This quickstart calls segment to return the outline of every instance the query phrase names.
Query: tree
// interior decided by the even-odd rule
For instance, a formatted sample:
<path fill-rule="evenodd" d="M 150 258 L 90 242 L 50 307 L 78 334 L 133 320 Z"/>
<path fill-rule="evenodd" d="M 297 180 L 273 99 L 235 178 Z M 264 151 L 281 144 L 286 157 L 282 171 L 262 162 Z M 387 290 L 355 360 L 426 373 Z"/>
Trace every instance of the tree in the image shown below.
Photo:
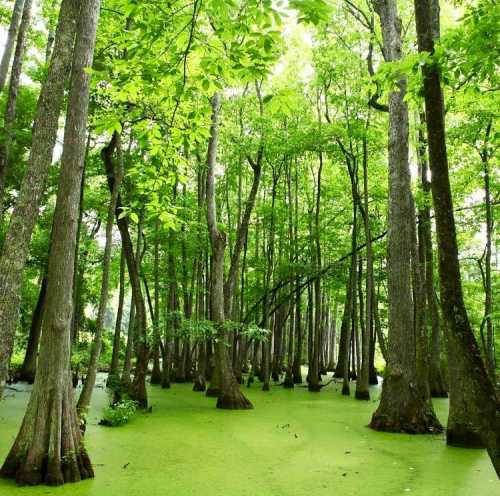
<path fill-rule="evenodd" d="M 94 476 L 89 458 L 83 445 L 75 408 L 70 369 L 72 298 L 73 268 L 77 226 L 78 208 L 85 150 L 90 76 L 86 69 L 92 65 L 100 0 L 87 0 L 81 7 L 73 59 L 73 65 L 58 192 L 54 218 L 54 225 L 48 269 L 47 303 L 44 320 L 38 368 L 32 392 L 20 431 L 1 469 L 1 475 L 13 478 L 20 484 L 41 484 L 58 485 Z"/>
<path fill-rule="evenodd" d="M 436 220 L 436 227 L 439 244 L 439 267 L 441 300 L 447 331 L 449 365 L 456 370 L 455 379 L 460 381 L 460 386 L 469 403 L 468 410 L 471 419 L 480 432 L 498 476 L 500 477 L 500 406 L 497 394 L 485 369 L 478 346 L 471 328 L 463 298 L 453 206 L 449 176 L 445 133 L 444 108 L 444 99 L 441 86 L 439 65 L 428 59 L 422 69 L 430 168 L 432 173 L 431 187 Z M 435 47 L 434 42 L 439 20 L 437 16 L 439 1 L 423 0 L 415 3 L 415 15 L 419 51 L 433 56 Z M 467 423 L 462 423 L 460 418 L 454 418 L 452 423 L 448 422 L 447 439 L 450 444 L 468 445 L 468 429 Z"/>
<path fill-rule="evenodd" d="M 215 197 L 215 173 L 218 133 L 218 117 L 220 109 L 220 96 L 217 92 L 212 98 L 212 117 L 207 157 L 207 221 L 213 258 L 211 297 L 211 317 L 217 328 L 217 336 L 215 342 L 215 364 L 219 390 L 218 394 L 217 407 L 227 409 L 247 409 L 252 408 L 252 404 L 240 391 L 231 367 L 225 343 L 226 337 L 224 326 L 225 319 L 224 308 L 224 254 L 226 243 L 226 234 L 217 227 L 217 215 Z"/>
<path fill-rule="evenodd" d="M 380 403 L 371 420 L 370 427 L 376 430 L 417 433 L 439 432 L 441 427 L 429 401 L 425 401 L 418 389 L 415 350 L 416 346 L 414 330 L 411 263 L 412 241 L 411 225 L 414 221 L 408 157 L 408 108 L 404 100 L 407 86 L 406 79 L 402 78 L 397 83 L 397 88 L 389 94 L 389 212 L 388 253 L 388 282 L 389 328 L 388 359 Z M 385 57 L 390 61 L 398 61 L 402 56 L 401 25 L 395 0 L 379 0 L 374 5 L 381 22 Z"/>
<path fill-rule="evenodd" d="M 32 145 L 28 165 L 20 189 L 18 198 L 12 214 L 0 257 L 0 315 L 2 323 L 0 330 L 0 396 L 1 398 L 6 379 L 15 336 L 15 330 L 20 306 L 22 275 L 28 253 L 29 244 L 38 215 L 38 211 L 50 165 L 58 131 L 58 121 L 63 101 L 65 82 L 71 66 L 75 28 L 78 6 L 74 0 L 64 0 L 61 5 L 53 53 L 47 76 L 38 101 L 35 121 L 33 127 Z"/>

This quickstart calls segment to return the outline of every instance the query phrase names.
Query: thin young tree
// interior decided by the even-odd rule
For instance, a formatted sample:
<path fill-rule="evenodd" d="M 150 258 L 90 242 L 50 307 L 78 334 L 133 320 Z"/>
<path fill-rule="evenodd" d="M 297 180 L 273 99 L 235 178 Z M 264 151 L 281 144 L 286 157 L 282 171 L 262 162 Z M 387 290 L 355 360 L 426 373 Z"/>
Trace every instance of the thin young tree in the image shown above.
<path fill-rule="evenodd" d="M 0 93 L 3 91 L 7 78 L 11 60 L 22 15 L 25 0 L 15 0 L 6 41 L 0 64 Z"/>

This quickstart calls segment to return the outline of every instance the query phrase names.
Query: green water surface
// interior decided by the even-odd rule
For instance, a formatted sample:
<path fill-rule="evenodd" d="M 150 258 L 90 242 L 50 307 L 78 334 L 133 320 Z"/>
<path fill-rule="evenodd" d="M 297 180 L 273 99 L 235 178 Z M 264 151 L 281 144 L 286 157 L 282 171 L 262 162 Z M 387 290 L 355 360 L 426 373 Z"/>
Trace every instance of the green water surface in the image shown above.
<path fill-rule="evenodd" d="M 170 391 L 154 386 L 149 389 L 152 414 L 139 414 L 126 426 L 115 428 L 100 427 L 97 423 L 108 398 L 102 387 L 96 389 L 85 440 L 96 474 L 95 479 L 54 488 L 44 486 L 19 488 L 11 481 L 0 480 L 0 496 L 292 496 L 500 496 L 500 485 L 485 451 L 450 448 L 445 445 L 444 436 L 415 436 L 374 432 L 366 427 L 377 401 L 364 402 L 341 396 L 339 385 L 330 385 L 319 393 L 310 393 L 303 387 L 287 390 L 277 385 L 269 392 L 262 392 L 258 384 L 244 390 L 256 407 L 251 411 L 223 411 L 215 409 L 215 400 L 191 391 L 191 384 L 174 384 Z M 3 460 L 18 430 L 29 393 L 8 391 L 7 396 L 0 404 L 0 459 Z M 435 400 L 435 406 L 441 420 L 446 422 L 447 400 Z M 372 388 L 372 396 L 378 396 L 379 388 Z"/>

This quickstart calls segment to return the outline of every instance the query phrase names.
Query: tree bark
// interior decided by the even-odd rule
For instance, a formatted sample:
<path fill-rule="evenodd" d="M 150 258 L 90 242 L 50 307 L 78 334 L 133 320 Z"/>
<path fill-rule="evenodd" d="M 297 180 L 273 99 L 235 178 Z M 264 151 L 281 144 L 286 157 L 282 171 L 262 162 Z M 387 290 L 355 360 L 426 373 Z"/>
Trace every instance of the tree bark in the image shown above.
<path fill-rule="evenodd" d="M 447 334 L 449 363 L 455 371 L 468 402 L 468 412 L 475 428 L 479 430 L 498 476 L 500 477 L 500 402 L 494 387 L 485 369 L 481 354 L 471 327 L 463 299 L 452 197 L 449 176 L 445 134 L 444 109 L 444 100 L 440 80 L 439 66 L 435 64 L 427 64 L 422 67 L 430 167 L 432 174 L 431 188 L 436 219 L 436 227 L 439 244 L 439 264 L 441 299 Z M 415 1 L 415 13 L 419 51 L 434 54 L 434 34 L 432 16 L 432 6 L 440 4 L 427 0 Z M 448 444 L 468 444 L 468 426 L 461 424 L 459 418 L 449 419 L 447 433 Z"/>
<path fill-rule="evenodd" d="M 102 337 L 105 314 L 109 298 L 109 284 L 113 237 L 113 230 L 115 213 L 120 189 L 123 176 L 123 157 L 121 151 L 121 139 L 118 135 L 116 146 L 118 157 L 117 164 L 114 168 L 113 175 L 114 179 L 108 209 L 106 223 L 105 244 L 100 295 L 94 340 L 90 355 L 89 363 L 85 381 L 77 405 L 77 410 L 81 418 L 85 415 L 90 405 L 92 393 L 94 388 L 98 369 L 98 362 L 102 346 Z"/>
<path fill-rule="evenodd" d="M 34 382 L 36 371 L 38 350 L 41 334 L 43 320 L 44 308 L 46 299 L 47 285 L 47 275 L 45 274 L 42 280 L 38 299 L 33 313 L 26 353 L 20 373 L 19 380 L 26 381 L 31 384 Z"/>
<path fill-rule="evenodd" d="M 136 350 L 136 365 L 134 374 L 134 378 L 129 390 L 129 394 L 132 399 L 137 401 L 142 408 L 147 408 L 146 375 L 149 355 L 148 351 L 146 331 L 146 310 L 137 260 L 139 253 L 134 254 L 133 246 L 130 236 L 128 219 L 125 217 L 120 218 L 122 207 L 121 197 L 118 195 L 115 212 L 117 225 L 121 235 L 122 245 L 125 254 L 135 308 L 135 325 L 134 342 Z M 118 138 L 118 133 L 115 132 L 109 144 L 102 150 L 101 154 L 106 170 L 110 192 L 113 191 L 115 179 L 114 174 L 113 158 L 113 153 L 117 145 Z"/>
<path fill-rule="evenodd" d="M 19 311 L 23 270 L 27 259 L 30 241 L 38 213 L 39 205 L 45 188 L 45 184 L 51 162 L 58 129 L 58 121 L 63 101 L 65 82 L 70 70 L 76 21 L 79 3 L 74 0 L 63 0 L 61 5 L 53 55 L 49 66 L 47 78 L 43 85 L 37 105 L 36 115 L 33 127 L 31 152 L 25 174 L 21 184 L 19 195 L 10 220 L 0 258 L 0 320 L 2 324 L 0 328 L 0 399 L 8 372 L 8 367 L 13 347 L 15 332 Z"/>
<path fill-rule="evenodd" d="M 4 118 L 3 138 L 0 143 L 0 222 L 2 221 L 5 207 L 6 182 L 9 169 L 9 158 L 13 137 L 13 132 L 16 116 L 16 107 L 24 58 L 26 49 L 26 43 L 27 33 L 31 22 L 32 0 L 25 0 L 23 10 L 21 22 L 19 28 L 14 56 L 10 78 L 7 102 Z"/>
<path fill-rule="evenodd" d="M 123 312 L 125 292 L 125 255 L 123 249 L 121 249 L 120 260 L 119 292 L 118 299 L 118 304 L 113 341 L 112 358 L 111 360 L 108 378 L 109 383 L 111 377 L 116 381 L 119 376 L 119 362 L 121 338 L 121 332 L 123 316 Z"/>
<path fill-rule="evenodd" d="M 408 159 L 408 109 L 405 99 L 407 80 L 403 78 L 398 81 L 398 89 L 389 94 L 389 221 L 388 244 L 388 286 L 389 322 L 388 359 L 379 407 L 372 417 L 370 427 L 376 430 L 396 432 L 421 433 L 430 433 L 439 432 L 441 428 L 434 415 L 428 415 L 427 403 L 423 400 L 417 384 L 413 306 L 411 287 L 411 256 L 412 244 L 411 227 L 412 211 L 410 173 Z M 389 61 L 399 61 L 402 55 L 401 22 L 398 16 L 396 0 L 375 0 L 375 9 L 381 21 L 385 57 Z"/>
<path fill-rule="evenodd" d="M 207 157 L 207 221 L 210 241 L 213 257 L 213 279 L 211 289 L 211 318 L 217 328 L 217 336 L 215 344 L 215 364 L 218 381 L 219 393 L 217 403 L 217 408 L 232 409 L 248 409 L 253 407 L 249 400 L 242 394 L 233 373 L 225 343 L 226 337 L 223 326 L 225 320 L 224 309 L 224 254 L 226 243 L 226 234 L 217 227 L 215 183 L 215 170 L 218 135 L 218 119 L 220 108 L 220 97 L 217 92 L 212 98 L 212 116 Z"/>
<path fill-rule="evenodd" d="M 20 484 L 39 484 L 43 482 L 53 486 L 94 476 L 92 466 L 82 442 L 74 403 L 70 369 L 72 299 L 71 294 L 80 184 L 83 172 L 85 149 L 85 139 L 88 111 L 90 75 L 84 70 L 92 65 L 100 0 L 87 0 L 82 6 L 79 19 L 74 54 L 72 77 L 57 198 L 54 216 L 54 224 L 48 268 L 47 304 L 45 312 L 38 370 L 22 426 L 1 470 L 1 476 L 13 478 Z"/>
<path fill-rule="evenodd" d="M 8 32 L 4 50 L 0 64 L 0 94 L 3 90 L 6 82 L 13 51 L 23 11 L 23 8 L 25 0 L 15 0 Z"/>

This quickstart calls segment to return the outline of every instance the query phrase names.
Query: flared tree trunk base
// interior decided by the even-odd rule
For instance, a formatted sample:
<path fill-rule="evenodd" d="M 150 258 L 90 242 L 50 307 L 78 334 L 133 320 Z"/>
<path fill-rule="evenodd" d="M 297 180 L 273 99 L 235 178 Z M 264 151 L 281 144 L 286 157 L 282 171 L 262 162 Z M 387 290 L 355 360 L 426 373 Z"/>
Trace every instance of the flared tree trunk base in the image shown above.
<path fill-rule="evenodd" d="M 161 376 L 161 372 L 160 370 L 156 371 L 153 369 L 150 380 L 150 383 L 153 385 L 157 385 L 161 384 L 162 380 Z"/>
<path fill-rule="evenodd" d="M 241 410 L 246 410 L 254 408 L 252 404 L 241 392 L 238 391 L 230 394 L 221 395 L 217 401 L 216 407 L 220 409 Z"/>
<path fill-rule="evenodd" d="M 417 434 L 438 434 L 442 433 L 443 429 L 440 423 L 434 416 L 423 413 L 417 414 L 412 413 L 408 415 L 387 415 L 376 412 L 373 416 L 371 421 L 369 427 L 377 431 L 400 433 Z"/>
<path fill-rule="evenodd" d="M 196 378 L 193 384 L 193 391 L 198 392 L 202 392 L 206 391 L 206 383 L 205 379 L 203 375 L 199 374 Z"/>
<path fill-rule="evenodd" d="M 355 399 L 362 400 L 370 400 L 370 396 L 369 391 L 365 390 L 360 390 L 356 389 L 355 394 Z"/>
<path fill-rule="evenodd" d="M 349 384 L 343 384 L 341 394 L 346 396 L 350 396 L 350 388 Z"/>
<path fill-rule="evenodd" d="M 208 386 L 210 387 L 206 389 L 206 391 L 205 395 L 208 397 L 219 397 L 220 393 L 220 389 L 218 387 Z"/>
<path fill-rule="evenodd" d="M 318 383 L 313 383 L 309 382 L 308 387 L 308 391 L 311 392 L 320 392 L 321 390 L 321 385 Z"/>
<path fill-rule="evenodd" d="M 294 381 L 293 374 L 291 370 L 292 369 L 288 369 L 285 375 L 284 381 L 283 383 L 283 387 L 287 389 L 293 389 L 294 387 Z"/>
<path fill-rule="evenodd" d="M 77 482 L 94 476 L 92 465 L 83 444 L 76 412 L 71 384 L 69 380 L 59 395 L 53 390 L 41 389 L 32 393 L 20 431 L 0 471 L 0 477 L 14 479 L 20 485 L 34 485 L 45 484 L 53 486 L 71 482 Z"/>
<path fill-rule="evenodd" d="M 455 447 L 476 449 L 481 448 L 485 448 L 485 446 L 478 431 L 474 429 L 471 425 L 454 423 L 453 425 L 448 427 L 446 431 L 446 435 L 447 445 Z"/>

